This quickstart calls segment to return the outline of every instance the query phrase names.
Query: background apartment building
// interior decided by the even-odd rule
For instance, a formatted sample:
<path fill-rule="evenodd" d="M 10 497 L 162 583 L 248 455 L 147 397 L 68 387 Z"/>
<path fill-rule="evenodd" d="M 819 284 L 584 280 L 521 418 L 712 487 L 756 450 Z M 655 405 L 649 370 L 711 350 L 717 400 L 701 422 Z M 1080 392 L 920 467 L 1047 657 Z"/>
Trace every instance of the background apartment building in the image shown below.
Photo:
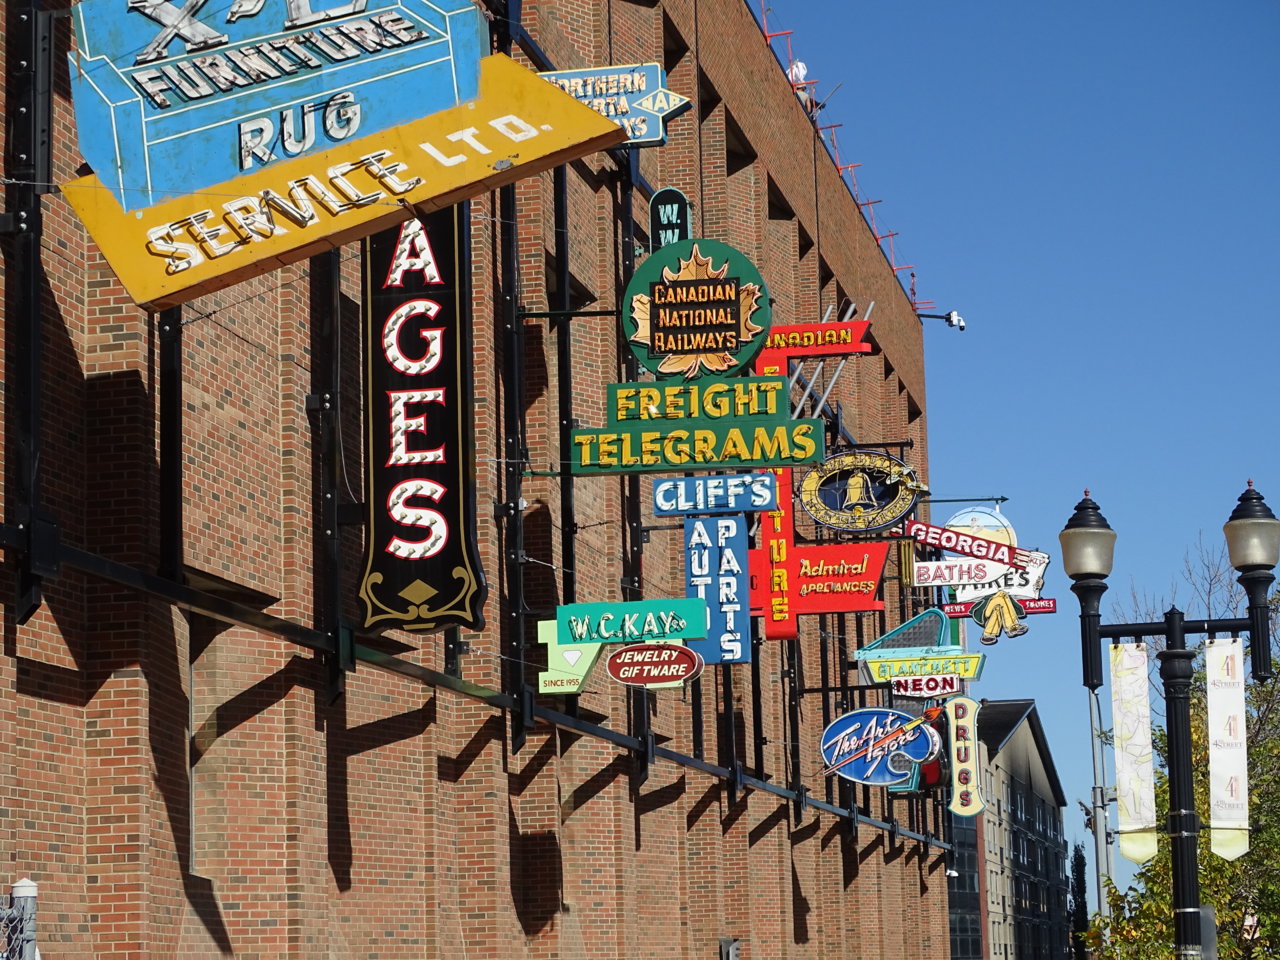
<path fill-rule="evenodd" d="M 1060 960 L 1069 956 L 1067 849 L 1061 815 L 1066 803 L 1034 701 L 1024 700 L 984 701 L 978 723 L 983 788 L 988 804 L 983 814 L 969 822 L 957 821 L 953 827 L 953 871 L 957 875 L 950 877 L 952 960 Z"/>

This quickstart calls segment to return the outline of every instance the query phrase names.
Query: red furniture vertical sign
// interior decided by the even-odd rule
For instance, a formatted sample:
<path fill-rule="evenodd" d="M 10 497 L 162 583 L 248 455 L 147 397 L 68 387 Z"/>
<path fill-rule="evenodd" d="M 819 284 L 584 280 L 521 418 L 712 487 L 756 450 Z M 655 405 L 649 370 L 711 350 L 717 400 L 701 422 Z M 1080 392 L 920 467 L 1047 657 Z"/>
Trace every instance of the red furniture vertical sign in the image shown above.
<path fill-rule="evenodd" d="M 365 566 L 360 588 L 366 628 L 430 631 L 449 625 L 481 628 L 485 586 L 476 543 L 474 456 L 466 222 L 464 205 L 442 209 L 423 219 L 414 219 L 364 240 L 365 279 L 366 395 L 365 401 L 367 532 Z"/>

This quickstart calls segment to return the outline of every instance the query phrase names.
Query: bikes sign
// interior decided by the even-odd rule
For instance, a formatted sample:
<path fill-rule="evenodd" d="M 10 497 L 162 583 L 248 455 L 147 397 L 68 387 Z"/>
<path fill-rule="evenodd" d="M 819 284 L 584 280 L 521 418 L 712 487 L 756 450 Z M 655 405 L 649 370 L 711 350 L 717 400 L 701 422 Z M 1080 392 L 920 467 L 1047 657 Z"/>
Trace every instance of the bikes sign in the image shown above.
<path fill-rule="evenodd" d="M 908 780 L 917 765 L 935 758 L 941 752 L 941 738 L 930 724 L 942 713 L 942 707 L 927 708 L 919 718 L 891 708 L 866 708 L 853 711 L 835 720 L 823 731 L 820 751 L 826 766 L 823 774 L 834 774 L 857 783 L 874 786 L 887 786 Z"/>

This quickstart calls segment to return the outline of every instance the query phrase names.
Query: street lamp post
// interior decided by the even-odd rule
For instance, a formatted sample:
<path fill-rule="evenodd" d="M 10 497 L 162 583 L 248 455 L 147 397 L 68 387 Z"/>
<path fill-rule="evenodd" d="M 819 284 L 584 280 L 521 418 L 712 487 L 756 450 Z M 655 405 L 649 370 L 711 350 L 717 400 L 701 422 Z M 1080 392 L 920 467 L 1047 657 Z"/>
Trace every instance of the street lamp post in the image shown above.
<path fill-rule="evenodd" d="M 1166 706 L 1168 750 L 1169 811 L 1166 831 L 1171 841 L 1175 955 L 1178 960 L 1202 959 L 1197 848 L 1200 823 L 1194 809 L 1190 720 L 1190 691 L 1195 653 L 1186 646 L 1186 635 L 1249 632 L 1252 674 L 1257 681 L 1272 678 L 1267 593 L 1275 578 L 1272 571 L 1280 557 L 1280 524 L 1250 482 L 1224 528 L 1230 561 L 1248 598 L 1248 617 L 1187 621 L 1184 614 L 1173 606 L 1158 623 L 1102 624 L 1098 606 L 1111 570 L 1116 535 L 1086 491 L 1060 536 L 1064 566 L 1080 603 L 1083 682 L 1093 696 L 1102 684 L 1101 640 L 1110 639 L 1164 637 L 1166 648 L 1158 653 Z"/>

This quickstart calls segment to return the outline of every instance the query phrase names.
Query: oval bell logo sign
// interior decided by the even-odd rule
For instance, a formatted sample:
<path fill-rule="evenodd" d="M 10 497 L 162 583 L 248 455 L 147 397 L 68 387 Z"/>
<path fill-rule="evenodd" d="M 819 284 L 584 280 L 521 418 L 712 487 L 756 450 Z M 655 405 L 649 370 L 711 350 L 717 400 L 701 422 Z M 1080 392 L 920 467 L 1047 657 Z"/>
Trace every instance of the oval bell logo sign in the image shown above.
<path fill-rule="evenodd" d="M 870 531 L 886 528 L 898 522 L 912 510 L 920 494 L 927 492 L 927 487 L 917 477 L 914 469 L 895 457 L 870 451 L 855 451 L 830 457 L 809 472 L 802 481 L 799 498 L 805 510 L 819 523 L 838 529 L 857 531 Z"/>

